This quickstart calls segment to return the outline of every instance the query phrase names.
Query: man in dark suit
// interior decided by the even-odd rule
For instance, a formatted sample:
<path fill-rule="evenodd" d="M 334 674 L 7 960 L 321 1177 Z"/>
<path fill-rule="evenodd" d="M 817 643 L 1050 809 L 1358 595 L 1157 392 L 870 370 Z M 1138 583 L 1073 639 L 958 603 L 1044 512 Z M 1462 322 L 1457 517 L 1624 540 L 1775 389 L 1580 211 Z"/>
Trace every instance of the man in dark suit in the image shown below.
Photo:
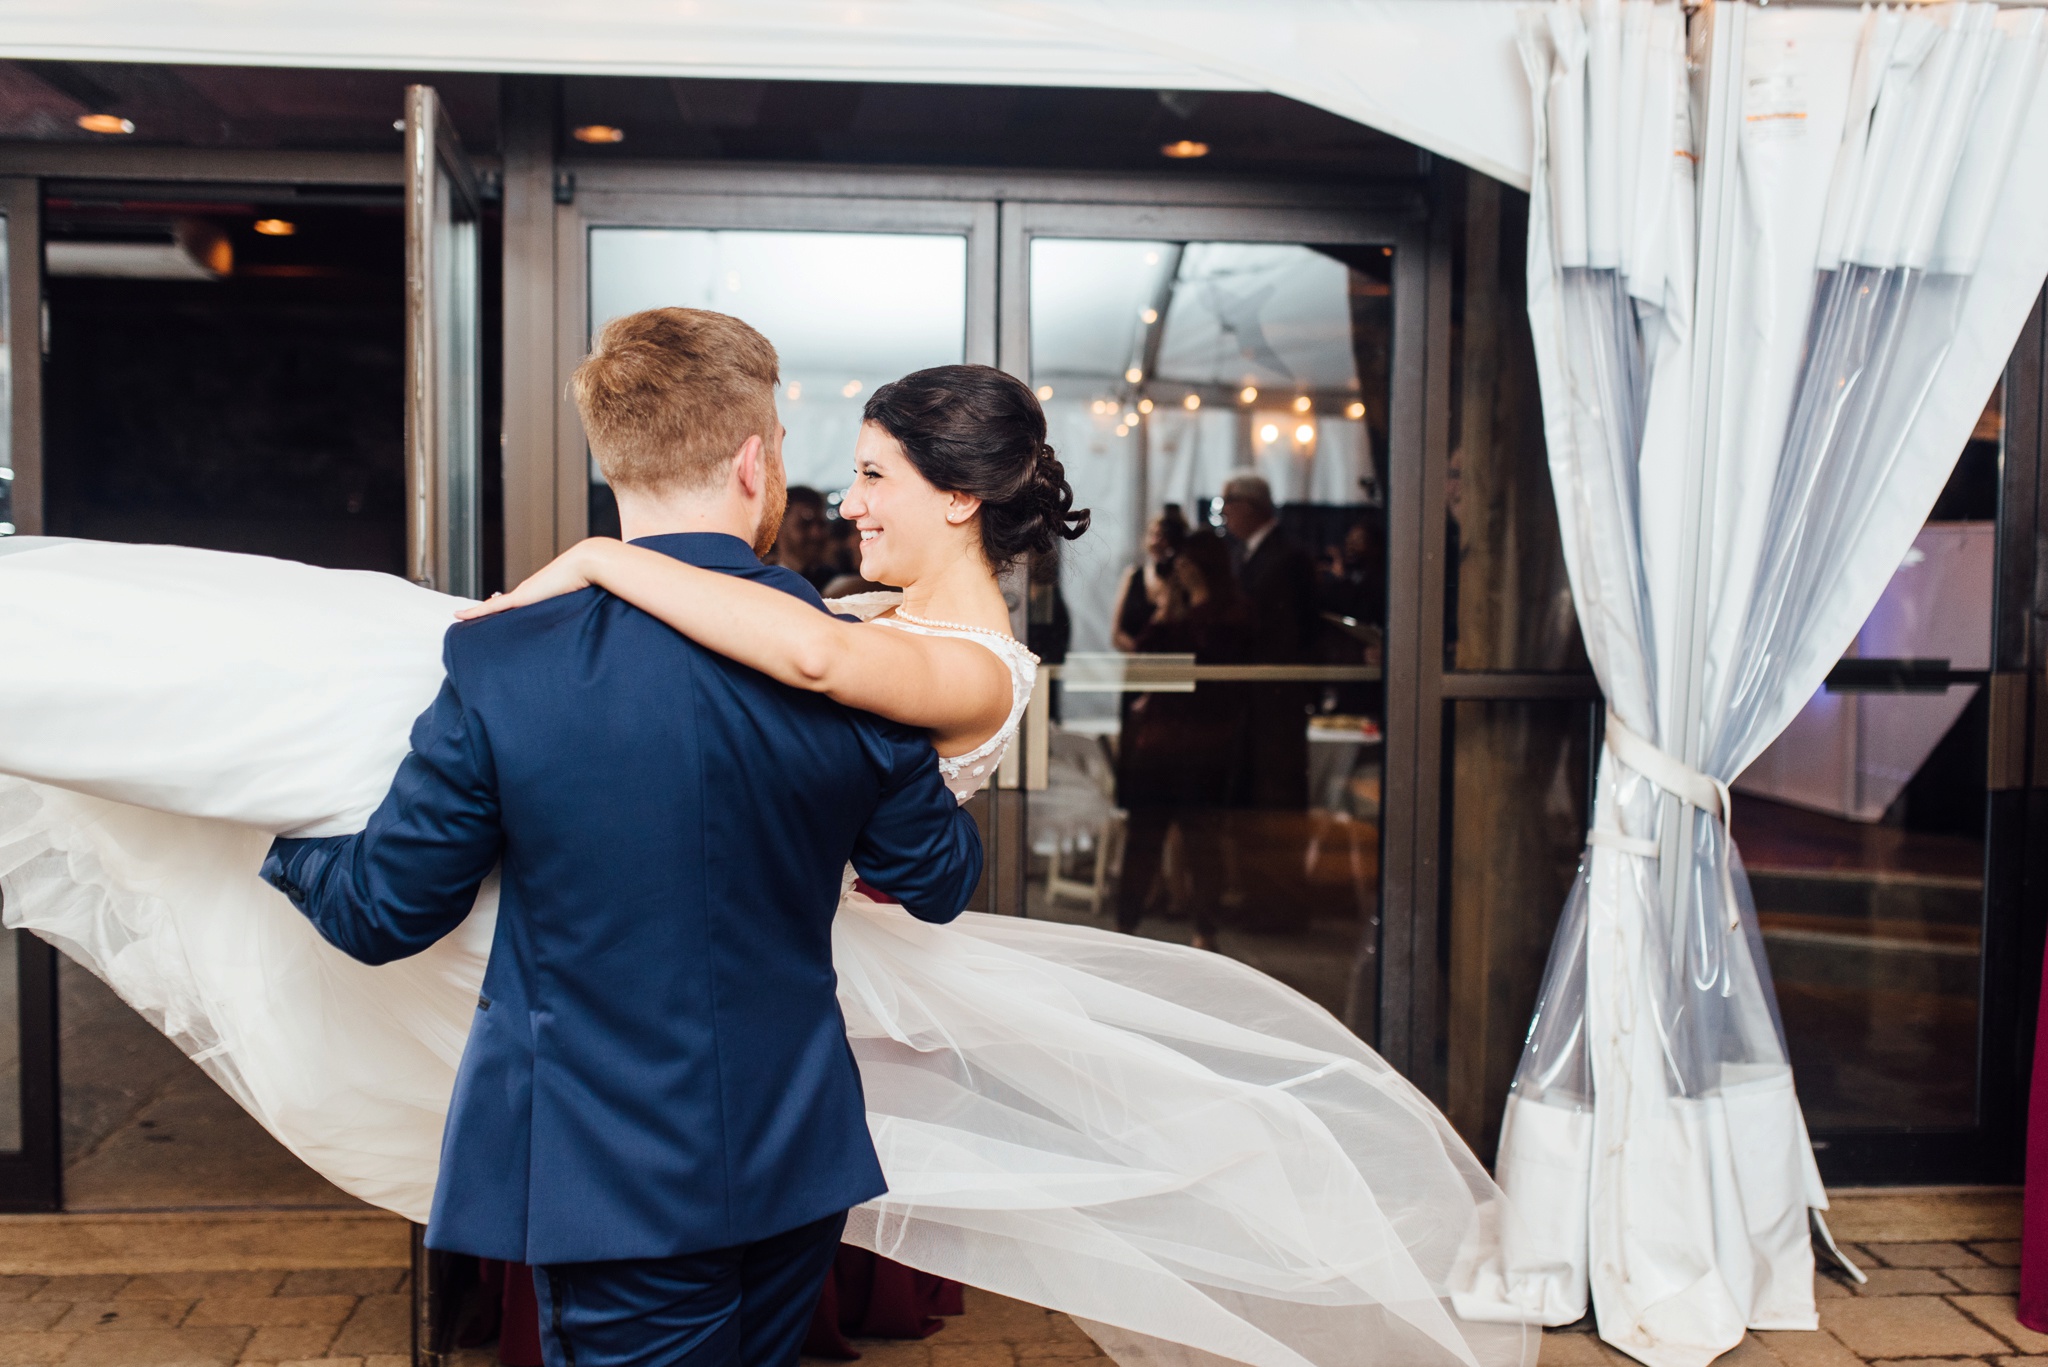
<path fill-rule="evenodd" d="M 264 873 L 342 950 L 373 964 L 416 953 L 459 925 L 495 865 L 503 894 L 490 961 L 451 1103 L 427 1244 L 534 1266 L 549 1367 L 792 1367 L 850 1207 L 885 1192 L 836 998 L 830 934 L 846 863 L 922 920 L 952 920 L 975 887 L 983 859 L 974 827 L 942 784 L 927 736 L 793 689 L 705 650 L 624 602 L 594 588 L 452 628 L 445 644 L 447 678 L 385 800 L 359 836 L 276 842 Z M 667 555 L 823 603 L 800 576 L 756 558 L 773 539 L 782 501 L 774 348 L 738 319 L 671 308 L 614 320 L 578 373 L 574 390 L 593 451 L 617 494 L 625 537 Z"/>
<path fill-rule="evenodd" d="M 1263 664 L 1299 664 L 1309 661 L 1318 628 L 1316 566 L 1310 554 L 1291 540 L 1279 526 L 1270 486 L 1258 475 L 1242 474 L 1227 481 L 1221 503 L 1225 526 L 1233 541 L 1241 589 L 1249 602 L 1255 635 L 1251 660 Z M 1307 808 L 1307 764 L 1306 713 L 1312 692 L 1299 683 L 1258 684 L 1248 728 L 1248 751 L 1240 778 L 1239 801 L 1245 807 L 1299 811 Z"/>

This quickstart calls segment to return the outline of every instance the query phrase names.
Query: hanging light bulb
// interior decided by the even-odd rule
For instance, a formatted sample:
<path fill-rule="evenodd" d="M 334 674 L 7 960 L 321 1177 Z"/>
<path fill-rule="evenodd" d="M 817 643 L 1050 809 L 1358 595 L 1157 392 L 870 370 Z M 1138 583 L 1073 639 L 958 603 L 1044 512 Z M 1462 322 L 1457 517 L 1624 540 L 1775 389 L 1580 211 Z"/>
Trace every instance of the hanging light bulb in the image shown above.
<path fill-rule="evenodd" d="M 1042 401 L 1049 401 L 1054 396 L 1054 390 L 1052 386 L 1048 385 L 1040 385 L 1036 391 L 1037 397 Z"/>
<path fill-rule="evenodd" d="M 1201 399 L 1199 395 L 1194 393 L 1188 393 L 1182 401 L 1184 409 L 1191 411 L 1198 410 L 1201 405 Z"/>
<path fill-rule="evenodd" d="M 1362 419 L 1365 414 L 1365 405 L 1359 401 L 1353 401 L 1347 407 L 1345 411 L 1347 417 L 1354 419 Z"/>
<path fill-rule="evenodd" d="M 1240 392 L 1238 396 L 1241 403 L 1250 404 L 1257 400 L 1259 392 L 1255 386 L 1247 385 Z"/>
<path fill-rule="evenodd" d="M 1138 412 L 1142 414 L 1150 414 L 1154 409 L 1155 405 L 1153 400 L 1149 398 L 1145 398 L 1140 400 L 1137 406 Z"/>
<path fill-rule="evenodd" d="M 1148 326 L 1157 322 L 1159 317 L 1157 310 L 1149 307 L 1141 311 L 1140 317 L 1142 322 Z"/>
<path fill-rule="evenodd" d="M 1137 367 L 1131 367 L 1125 372 L 1124 377 L 1127 382 L 1133 384 L 1140 383 L 1143 379 L 1143 370 Z"/>
<path fill-rule="evenodd" d="M 1295 429 L 1294 436 L 1297 443 L 1307 445 L 1313 442 L 1317 431 L 1312 423 L 1303 423 Z"/>
<path fill-rule="evenodd" d="M 1308 413 L 1312 407 L 1312 401 L 1308 395 L 1296 396 L 1293 405 L 1294 411 L 1298 413 Z"/>
<path fill-rule="evenodd" d="M 1281 432 L 1276 424 L 1269 422 L 1259 428 L 1259 437 L 1262 442 L 1268 444 L 1276 442 Z"/>

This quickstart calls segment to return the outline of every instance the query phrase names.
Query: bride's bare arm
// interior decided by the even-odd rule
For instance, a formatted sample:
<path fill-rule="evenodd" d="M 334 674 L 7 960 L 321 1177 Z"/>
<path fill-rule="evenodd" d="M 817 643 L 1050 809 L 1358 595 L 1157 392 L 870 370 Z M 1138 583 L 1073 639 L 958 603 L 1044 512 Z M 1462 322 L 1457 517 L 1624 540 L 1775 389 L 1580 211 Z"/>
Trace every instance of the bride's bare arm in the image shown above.
<path fill-rule="evenodd" d="M 457 613 L 466 620 L 526 605 L 593 585 L 611 592 L 714 651 L 791 686 L 825 694 L 838 702 L 931 731 L 940 754 L 961 753 L 993 735 L 1008 717 L 1012 689 L 1007 669 L 993 653 L 971 642 L 886 629 L 876 630 L 835 618 L 782 591 L 730 575 L 704 570 L 650 550 L 608 538 L 592 538 L 576 545 L 510 592 Z"/>

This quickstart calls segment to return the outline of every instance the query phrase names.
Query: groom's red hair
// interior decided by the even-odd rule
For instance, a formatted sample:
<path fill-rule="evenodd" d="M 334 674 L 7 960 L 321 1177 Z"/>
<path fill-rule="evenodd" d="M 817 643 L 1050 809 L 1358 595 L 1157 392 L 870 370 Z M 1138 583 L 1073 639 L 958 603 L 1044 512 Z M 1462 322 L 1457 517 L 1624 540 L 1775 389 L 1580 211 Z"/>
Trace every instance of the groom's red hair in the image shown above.
<path fill-rule="evenodd" d="M 731 460 L 750 435 L 772 442 L 778 423 L 774 392 L 779 380 L 776 350 L 758 331 L 737 318 L 705 310 L 674 307 L 643 311 L 613 319 L 600 329 L 591 352 L 573 374 L 571 387 L 593 455 L 612 487 L 647 492 L 712 488 L 722 483 Z"/>

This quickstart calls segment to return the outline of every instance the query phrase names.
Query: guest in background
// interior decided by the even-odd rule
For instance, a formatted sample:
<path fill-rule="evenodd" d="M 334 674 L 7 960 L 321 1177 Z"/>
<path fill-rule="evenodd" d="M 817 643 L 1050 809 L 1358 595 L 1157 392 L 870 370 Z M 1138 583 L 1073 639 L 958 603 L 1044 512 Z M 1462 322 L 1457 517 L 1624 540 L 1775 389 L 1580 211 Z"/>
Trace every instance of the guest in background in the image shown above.
<path fill-rule="evenodd" d="M 1268 483 L 1256 474 L 1235 476 L 1224 486 L 1222 518 L 1235 547 L 1240 583 L 1254 629 L 1249 660 L 1263 664 L 1305 663 L 1317 632 L 1316 571 L 1313 559 L 1281 530 Z M 1237 794 L 1243 807 L 1297 811 L 1305 808 L 1307 759 L 1306 716 L 1309 695 L 1301 684 L 1256 684 L 1247 736 L 1248 750 Z"/>
<path fill-rule="evenodd" d="M 1118 799 L 1129 815 L 1117 914 L 1118 929 L 1131 932 L 1142 922 L 1160 874 L 1169 831 L 1178 825 L 1183 865 L 1180 894 L 1167 887 L 1168 904 L 1192 918 L 1195 946 L 1214 950 L 1223 877 L 1220 814 L 1231 793 L 1244 722 L 1243 689 L 1198 683 L 1192 692 L 1129 694 L 1118 754 Z M 1227 547 L 1211 532 L 1188 534 L 1149 599 L 1150 617 L 1131 642 L 1137 652 L 1193 653 L 1197 665 L 1243 661 L 1253 636 L 1249 605 L 1232 575 Z"/>
<path fill-rule="evenodd" d="M 1292 823 L 1305 821 L 1308 804 L 1308 714 L 1316 701 L 1313 685 L 1282 681 L 1239 686 L 1245 718 L 1232 805 L 1246 814 L 1230 823 L 1229 835 L 1241 869 L 1244 859 L 1257 853 L 1259 895 L 1244 902 L 1246 912 L 1262 929 L 1288 931 L 1301 929 L 1308 902 L 1299 858 L 1268 858 L 1285 847 L 1305 847 L 1306 826 L 1297 831 Z M 1315 559 L 1280 528 L 1269 484 L 1256 474 L 1240 474 L 1225 483 L 1221 514 L 1236 553 L 1240 583 L 1254 628 L 1249 659 L 1258 664 L 1283 665 L 1310 663 L 1320 624 Z M 1231 888 L 1233 902 L 1242 890 Z"/>
<path fill-rule="evenodd" d="M 768 562 L 794 570 L 821 592 L 840 573 L 830 562 L 826 501 L 818 490 L 805 486 L 790 486 L 787 491 L 787 508 L 775 542 L 768 555 Z"/>
<path fill-rule="evenodd" d="M 1186 518 L 1179 504 L 1167 504 L 1148 526 L 1145 555 L 1141 563 L 1126 570 L 1116 597 L 1117 606 L 1112 622 L 1112 645 L 1128 654 L 1140 650 L 1135 641 L 1152 619 L 1154 598 L 1161 592 L 1161 584 L 1171 573 L 1174 560 L 1190 532 Z"/>

